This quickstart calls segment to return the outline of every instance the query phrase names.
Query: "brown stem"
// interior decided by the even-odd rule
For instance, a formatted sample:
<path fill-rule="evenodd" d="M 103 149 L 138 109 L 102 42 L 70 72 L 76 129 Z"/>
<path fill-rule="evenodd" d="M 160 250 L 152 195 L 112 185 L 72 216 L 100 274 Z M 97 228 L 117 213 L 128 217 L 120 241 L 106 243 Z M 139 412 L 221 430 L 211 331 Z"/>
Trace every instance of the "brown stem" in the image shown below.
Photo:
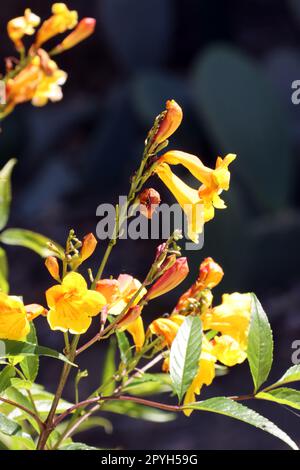
<path fill-rule="evenodd" d="M 33 418 L 35 419 L 41 430 L 41 431 L 44 430 L 45 425 L 44 424 L 36 414 L 28 408 L 22 405 L 11 400 L 6 398 L 0 397 L 0 402 L 3 402 L 13 406 L 20 409 L 28 414 Z"/>

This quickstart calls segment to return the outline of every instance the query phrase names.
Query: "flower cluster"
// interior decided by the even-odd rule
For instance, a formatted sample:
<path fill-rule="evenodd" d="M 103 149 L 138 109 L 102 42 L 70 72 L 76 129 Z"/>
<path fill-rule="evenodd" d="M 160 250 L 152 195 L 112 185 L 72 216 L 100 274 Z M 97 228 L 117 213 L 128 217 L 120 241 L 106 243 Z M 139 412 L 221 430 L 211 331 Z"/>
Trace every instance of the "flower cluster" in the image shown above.
<path fill-rule="evenodd" d="M 199 315 L 202 321 L 203 329 L 202 347 L 198 372 L 186 394 L 185 404 L 195 402 L 195 395 L 199 395 L 203 385 L 210 385 L 215 377 L 215 369 L 217 361 L 222 364 L 229 367 L 241 363 L 246 359 L 247 341 L 250 320 L 251 306 L 251 295 L 236 293 L 223 295 L 221 305 L 212 307 L 213 297 L 211 290 L 222 281 L 223 269 L 211 258 L 206 258 L 200 266 L 199 275 L 196 281 L 180 298 L 171 315 L 154 320 L 149 327 L 152 334 L 162 337 L 166 346 L 170 348 L 186 315 Z M 163 371 L 169 371 L 169 360 L 167 356 L 163 365 Z M 189 415 L 192 410 L 185 410 L 185 414 Z"/>
<path fill-rule="evenodd" d="M 6 84 L 6 104 L 0 113 L 2 119 L 13 111 L 16 105 L 30 101 L 35 106 L 44 106 L 50 101 L 54 102 L 62 99 L 62 86 L 66 81 L 67 75 L 57 64 L 52 57 L 73 47 L 88 37 L 94 32 L 96 21 L 92 18 L 84 18 L 79 23 L 77 11 L 72 11 L 63 3 L 54 3 L 52 7 L 52 15 L 42 23 L 40 17 L 33 13 L 28 7 L 25 11 L 24 15 L 13 19 L 8 22 L 7 29 L 8 35 L 14 44 L 17 51 L 20 55 L 20 59 L 16 58 L 7 60 L 7 73 L 4 79 Z M 47 52 L 44 48 L 47 42 L 60 34 L 65 33 L 72 30 L 63 41 Z M 27 51 L 24 40 L 26 36 L 32 36 L 35 35 L 33 42 Z"/>

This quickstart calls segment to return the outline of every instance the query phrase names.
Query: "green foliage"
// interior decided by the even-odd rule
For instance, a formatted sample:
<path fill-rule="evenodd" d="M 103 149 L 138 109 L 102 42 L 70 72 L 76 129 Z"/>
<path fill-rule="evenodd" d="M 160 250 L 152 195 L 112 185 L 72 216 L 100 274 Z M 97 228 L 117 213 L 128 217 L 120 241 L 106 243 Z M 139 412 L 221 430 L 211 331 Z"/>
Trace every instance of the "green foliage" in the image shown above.
<path fill-rule="evenodd" d="M 11 379 L 16 376 L 16 372 L 14 367 L 10 365 L 7 365 L 0 373 L 0 394 L 10 387 L 11 383 Z"/>
<path fill-rule="evenodd" d="M 12 195 L 11 194 L 11 177 L 13 169 L 17 162 L 15 159 L 10 159 L 6 164 L 0 171 L 0 231 L 6 226 L 9 216 L 10 207 Z"/>
<path fill-rule="evenodd" d="M 249 331 L 247 352 L 248 360 L 256 392 L 262 384 L 265 382 L 269 375 L 271 369 L 273 358 L 273 342 L 272 331 L 267 317 L 262 307 L 255 294 L 252 294 L 252 303 L 250 327 Z"/>
<path fill-rule="evenodd" d="M 17 246 L 21 246 L 30 249 L 35 252 L 42 257 L 45 258 L 49 256 L 55 256 L 63 259 L 64 255 L 64 251 L 62 247 L 52 240 L 51 240 L 43 235 L 27 230 L 16 228 L 10 228 L 1 233 L 0 237 L 0 241 L 5 244 L 10 245 Z"/>
<path fill-rule="evenodd" d="M 127 366 L 128 362 L 132 359 L 132 349 L 128 339 L 125 332 L 117 331 L 116 332 L 116 336 L 119 349 L 122 362 Z"/>
<path fill-rule="evenodd" d="M 20 366 L 24 375 L 26 379 L 32 382 L 36 380 L 38 374 L 39 366 L 39 356 L 37 355 L 32 355 L 34 356 L 29 356 L 24 358 L 20 363 Z M 28 342 L 37 346 L 37 337 L 35 328 L 33 322 L 31 322 L 30 327 L 30 331 L 27 337 Z"/>
<path fill-rule="evenodd" d="M 175 413 L 166 412 L 158 409 L 152 408 L 127 401 L 110 401 L 103 403 L 101 409 L 104 411 L 108 411 L 114 413 L 128 416 L 132 418 L 158 423 L 162 423 L 172 421 L 177 418 L 176 417 Z"/>
<path fill-rule="evenodd" d="M 45 356 L 51 357 L 59 360 L 74 366 L 68 359 L 67 357 L 60 353 L 54 350 L 47 347 L 40 346 L 36 344 L 30 343 L 26 341 L 25 342 L 9 340 L 0 340 L 3 344 L 4 348 L 0 353 L 0 359 L 9 358 L 13 358 L 22 356 L 26 357 Z M 32 369 L 31 373 L 35 372 Z"/>
<path fill-rule="evenodd" d="M 191 384 L 198 370 L 201 351 L 202 335 L 202 326 L 200 318 L 196 316 L 187 316 L 180 327 L 176 336 L 172 344 L 170 355 L 170 374 L 173 385 L 180 402 Z"/>
<path fill-rule="evenodd" d="M 172 392 L 172 384 L 171 379 L 169 375 L 164 373 L 160 373 L 150 374 L 146 373 L 139 377 L 138 377 L 131 381 L 128 385 L 123 388 L 124 392 L 128 393 L 134 396 L 148 396 L 148 395 L 164 393 L 168 392 Z"/>
<path fill-rule="evenodd" d="M 8 275 L 8 268 L 7 257 L 5 251 L 0 246 L 0 290 L 4 292 L 4 293 L 8 293 L 9 292 Z"/>
<path fill-rule="evenodd" d="M 256 398 L 271 401 L 294 408 L 300 410 L 300 391 L 285 387 L 277 388 L 273 390 L 269 390 L 268 392 L 260 392 L 256 394 Z"/>
<path fill-rule="evenodd" d="M 298 451 L 298 447 L 294 441 L 284 432 L 273 423 L 256 412 L 237 402 L 225 397 L 216 397 L 200 402 L 195 403 L 184 408 L 189 409 L 193 409 L 195 410 L 213 412 L 237 419 L 263 430 L 275 436 L 283 441 L 293 449 Z"/>
<path fill-rule="evenodd" d="M 272 387 L 278 386 L 293 382 L 300 381 L 300 365 L 295 365 L 291 367 L 290 367 L 285 373 Z"/>
<path fill-rule="evenodd" d="M 104 395 L 110 395 L 115 390 L 116 384 L 114 378 L 116 371 L 115 357 L 116 351 L 116 342 L 115 338 L 111 338 L 110 341 L 109 347 L 107 351 L 106 358 L 104 364 L 102 376 L 101 389 L 101 393 Z"/>
<path fill-rule="evenodd" d="M 11 436 L 21 432 L 21 428 L 20 425 L 10 419 L 7 418 L 4 414 L 0 413 L 0 430 L 3 434 Z"/>

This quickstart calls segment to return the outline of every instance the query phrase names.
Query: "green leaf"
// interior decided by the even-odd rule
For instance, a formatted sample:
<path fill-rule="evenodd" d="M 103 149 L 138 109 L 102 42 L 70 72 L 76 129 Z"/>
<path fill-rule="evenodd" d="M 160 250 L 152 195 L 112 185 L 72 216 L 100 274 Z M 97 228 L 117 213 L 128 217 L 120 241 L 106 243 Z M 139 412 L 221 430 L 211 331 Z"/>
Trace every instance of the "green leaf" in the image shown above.
<path fill-rule="evenodd" d="M 11 384 L 11 380 L 16 374 L 15 368 L 9 365 L 8 365 L 1 371 L 0 376 L 0 393 L 4 392 L 7 388 L 9 388 Z"/>
<path fill-rule="evenodd" d="M 140 377 L 135 378 L 133 381 L 122 390 L 134 396 L 145 396 L 169 392 L 172 392 L 172 383 L 169 374 L 161 373 L 155 374 L 144 374 Z"/>
<path fill-rule="evenodd" d="M 38 374 L 39 366 L 39 359 L 38 355 L 35 355 L 30 357 L 26 357 L 21 361 L 20 366 L 24 375 L 29 381 L 33 382 L 35 381 Z M 30 329 L 30 331 L 27 337 L 28 342 L 37 346 L 37 337 L 35 328 L 33 322 L 31 322 Z"/>
<path fill-rule="evenodd" d="M 291 367 L 285 372 L 285 373 L 276 383 L 272 385 L 272 388 L 278 386 L 293 382 L 300 381 L 300 365 L 295 365 Z"/>
<path fill-rule="evenodd" d="M 280 404 L 289 406 L 296 409 L 300 410 L 300 391 L 285 387 L 281 387 L 283 388 L 279 388 L 265 392 L 260 392 L 255 396 L 256 398 L 275 402 Z"/>
<path fill-rule="evenodd" d="M 201 126 L 205 125 L 213 143 L 219 153 L 224 154 L 233 152 L 238 155 L 238 160 L 232 164 L 232 168 L 239 172 L 260 209 L 277 211 L 286 205 L 289 197 L 293 162 L 292 140 L 289 129 L 289 116 L 283 108 L 277 92 L 265 71 L 259 64 L 238 50 L 225 44 L 215 44 L 199 55 L 194 68 L 192 77 L 193 95 L 192 99 L 200 119 Z M 272 162 L 272 178 L 270 178 L 270 162 Z"/>
<path fill-rule="evenodd" d="M 116 350 L 116 343 L 115 338 L 111 338 L 104 365 L 103 369 L 101 389 L 101 393 L 104 395 L 108 395 L 112 394 L 115 389 L 116 385 L 115 381 L 113 378 L 116 372 L 115 356 Z"/>
<path fill-rule="evenodd" d="M 6 164 L 0 171 L 0 231 L 6 226 L 9 216 L 10 206 L 12 197 L 11 192 L 11 175 L 14 167 L 17 162 L 18 161 L 14 159 L 10 159 Z"/>
<path fill-rule="evenodd" d="M 68 451 L 79 451 L 77 450 L 89 451 L 102 450 L 100 449 L 95 447 L 89 446 L 83 443 L 75 443 L 76 442 L 60 447 L 59 450 Z"/>
<path fill-rule="evenodd" d="M 197 316 L 187 316 L 181 326 L 172 344 L 170 355 L 170 374 L 173 385 L 180 402 L 196 375 L 199 367 L 199 360 L 201 352 L 202 336 L 202 326 L 200 318 Z"/>
<path fill-rule="evenodd" d="M 3 434 L 11 436 L 21 432 L 21 428 L 19 424 L 9 419 L 4 415 L 1 412 L 0 414 L 0 430 Z"/>
<path fill-rule="evenodd" d="M 128 364 L 132 357 L 132 351 L 131 346 L 125 332 L 117 331 L 116 330 L 116 335 L 119 349 L 122 362 L 126 365 Z"/>
<path fill-rule="evenodd" d="M 11 436 L 11 443 L 10 450 L 32 450 L 30 451 L 36 450 L 36 445 L 32 438 L 29 434 L 23 432 L 22 435 Z"/>
<path fill-rule="evenodd" d="M 15 228 L 5 230 L 0 236 L 0 239 L 4 244 L 16 246 L 21 246 L 30 249 L 45 258 L 49 256 L 55 256 L 63 259 L 64 255 L 64 251 L 62 247 L 55 242 L 44 236 L 40 234 L 27 230 Z"/>
<path fill-rule="evenodd" d="M 132 418 L 139 419 L 152 422 L 160 423 L 172 421 L 176 419 L 176 414 L 145 406 L 137 404 L 127 401 L 112 401 L 108 402 L 103 403 L 100 410 L 128 416 Z"/>
<path fill-rule="evenodd" d="M 294 450 L 298 450 L 298 446 L 296 444 L 285 432 L 280 429 L 273 423 L 259 414 L 255 411 L 248 408 L 240 403 L 238 403 L 226 397 L 216 397 L 210 399 L 192 404 L 184 407 L 184 409 L 191 409 L 212 412 L 220 414 L 237 419 L 263 430 L 282 440 Z"/>
<path fill-rule="evenodd" d="M 107 434 L 111 434 L 113 430 L 113 428 L 111 422 L 105 418 L 101 417 L 92 417 L 82 423 L 74 432 L 72 435 L 76 435 L 76 434 L 96 428 L 100 427 L 104 429 L 104 430 Z"/>
<path fill-rule="evenodd" d="M 9 292 L 8 275 L 8 264 L 6 254 L 4 250 L 0 246 L 0 290 L 4 292 L 4 293 L 8 293 Z"/>
<path fill-rule="evenodd" d="M 1 348 L 0 355 L 0 359 L 7 358 L 17 356 L 27 356 L 25 357 L 34 356 L 44 356 L 51 357 L 57 359 L 74 366 L 77 367 L 77 366 L 69 361 L 67 357 L 60 353 L 54 350 L 47 347 L 39 346 L 28 342 L 24 342 L 9 340 L 1 340 L 0 338 L 0 343 L 2 343 L 3 348 Z"/>
<path fill-rule="evenodd" d="M 251 294 L 252 298 L 251 319 L 248 340 L 247 356 L 256 392 L 259 388 L 267 379 L 272 365 L 273 357 L 273 342 L 272 331 L 267 316 L 262 307 L 255 294 Z"/>

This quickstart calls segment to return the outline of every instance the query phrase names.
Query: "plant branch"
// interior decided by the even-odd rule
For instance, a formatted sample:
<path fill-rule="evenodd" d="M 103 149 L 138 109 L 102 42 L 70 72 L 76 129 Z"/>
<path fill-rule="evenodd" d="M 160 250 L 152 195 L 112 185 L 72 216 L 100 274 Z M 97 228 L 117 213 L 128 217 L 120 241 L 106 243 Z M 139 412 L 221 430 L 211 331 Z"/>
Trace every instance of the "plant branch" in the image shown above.
<path fill-rule="evenodd" d="M 28 408 L 18 403 L 6 398 L 0 397 L 0 402 L 3 402 L 20 409 L 25 412 L 33 418 L 35 419 L 41 430 L 44 430 L 45 426 L 45 425 L 36 414 L 36 413 L 32 411 Z"/>

